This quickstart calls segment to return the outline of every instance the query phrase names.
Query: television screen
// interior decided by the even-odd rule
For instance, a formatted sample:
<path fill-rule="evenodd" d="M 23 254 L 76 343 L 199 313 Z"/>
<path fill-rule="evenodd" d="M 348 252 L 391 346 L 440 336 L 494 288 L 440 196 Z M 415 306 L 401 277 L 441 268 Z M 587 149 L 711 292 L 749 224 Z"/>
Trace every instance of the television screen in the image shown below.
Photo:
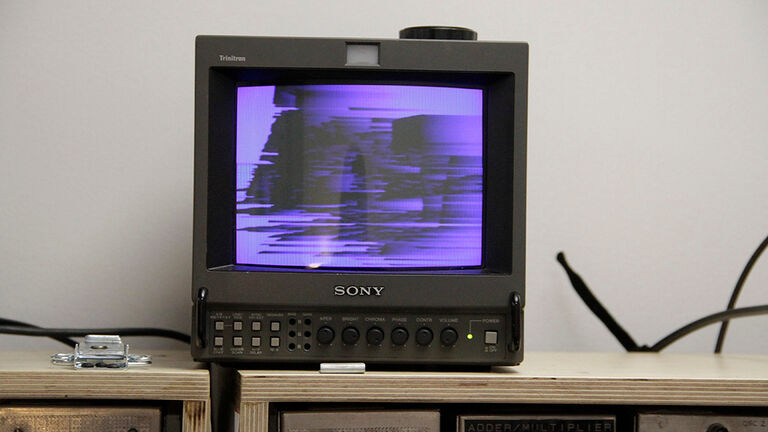
<path fill-rule="evenodd" d="M 483 266 L 483 89 L 408 85 L 321 85 L 246 85 L 237 87 L 236 122 L 236 163 L 235 252 L 237 264 L 318 269 L 438 269 L 477 268 Z"/>

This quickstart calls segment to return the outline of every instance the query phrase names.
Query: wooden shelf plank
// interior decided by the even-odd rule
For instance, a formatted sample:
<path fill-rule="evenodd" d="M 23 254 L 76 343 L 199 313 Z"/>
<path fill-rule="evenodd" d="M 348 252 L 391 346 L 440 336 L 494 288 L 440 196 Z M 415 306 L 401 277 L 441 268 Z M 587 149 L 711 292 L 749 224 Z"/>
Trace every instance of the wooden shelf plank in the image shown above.
<path fill-rule="evenodd" d="M 435 402 L 607 404 L 699 405 L 722 406 L 768 406 L 768 356 L 739 355 L 624 353 L 528 353 L 522 366 L 496 368 L 491 372 L 370 372 L 360 375 L 327 375 L 312 371 L 240 371 L 240 403 L 302 401 L 325 402 Z"/>
<path fill-rule="evenodd" d="M 210 392 L 209 376 L 203 365 L 193 362 L 188 351 L 152 351 L 153 364 L 145 367 L 132 367 L 125 369 L 86 369 L 76 370 L 70 367 L 51 365 L 50 359 L 51 352 L 35 351 L 0 351 L 0 399 L 57 399 L 61 398 L 80 399 L 120 399 L 155 400 L 208 401 Z"/>

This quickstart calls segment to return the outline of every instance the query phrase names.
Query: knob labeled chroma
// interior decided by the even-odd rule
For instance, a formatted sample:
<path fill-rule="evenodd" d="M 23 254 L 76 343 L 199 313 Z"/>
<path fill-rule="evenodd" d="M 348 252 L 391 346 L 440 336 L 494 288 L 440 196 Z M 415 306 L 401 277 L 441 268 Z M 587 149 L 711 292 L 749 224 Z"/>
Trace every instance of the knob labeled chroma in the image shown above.
<path fill-rule="evenodd" d="M 372 345 L 381 345 L 383 341 L 385 336 L 384 332 L 381 328 L 377 327 L 372 327 L 367 331 L 366 338 L 367 342 Z"/>

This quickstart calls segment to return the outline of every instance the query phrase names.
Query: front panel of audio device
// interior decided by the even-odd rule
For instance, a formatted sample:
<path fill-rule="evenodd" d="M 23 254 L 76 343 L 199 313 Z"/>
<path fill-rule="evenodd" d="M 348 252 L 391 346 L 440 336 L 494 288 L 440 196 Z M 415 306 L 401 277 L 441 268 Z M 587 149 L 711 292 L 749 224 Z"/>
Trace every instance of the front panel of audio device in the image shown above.
<path fill-rule="evenodd" d="M 162 428 L 162 412 L 159 407 L 87 406 L 61 406 L 41 404 L 37 405 L 0 407 L 0 432 L 32 432 L 45 431 L 68 432 L 159 432 L 166 430 Z"/>
<path fill-rule="evenodd" d="M 475 358 L 484 363 L 497 363 L 505 360 L 505 315 L 469 314 L 424 315 L 350 312 L 315 313 L 263 311 L 214 311 L 208 313 L 208 333 L 212 355 L 225 357 L 236 361 L 263 360 L 309 362 L 327 359 L 351 358 L 363 361 L 395 361 L 406 358 L 413 363 L 442 361 L 449 362 L 453 359 Z"/>
<path fill-rule="evenodd" d="M 360 410 L 356 411 L 297 412 L 282 412 L 279 418 L 280 424 L 280 432 L 440 432 L 440 413 L 436 410 Z"/>
<path fill-rule="evenodd" d="M 756 416 L 729 414 L 718 414 L 703 412 L 676 412 L 663 411 L 659 412 L 646 412 L 638 414 L 636 421 L 636 432 L 676 432 L 680 431 L 703 432 L 768 432 L 768 417 L 762 415 Z"/>
<path fill-rule="evenodd" d="M 668 410 L 651 412 L 633 407 L 603 407 L 583 405 L 578 407 L 551 406 L 543 405 L 536 407 L 509 406 L 481 407 L 475 410 L 460 406 L 411 406 L 407 409 L 393 407 L 335 408 L 316 406 L 311 410 L 279 409 L 276 418 L 279 424 L 271 423 L 270 430 L 274 432 L 343 432 L 347 431 L 372 432 L 605 432 L 768 432 L 768 417 L 757 413 L 760 409 L 751 409 L 751 413 L 735 414 L 710 412 L 696 408 Z"/>

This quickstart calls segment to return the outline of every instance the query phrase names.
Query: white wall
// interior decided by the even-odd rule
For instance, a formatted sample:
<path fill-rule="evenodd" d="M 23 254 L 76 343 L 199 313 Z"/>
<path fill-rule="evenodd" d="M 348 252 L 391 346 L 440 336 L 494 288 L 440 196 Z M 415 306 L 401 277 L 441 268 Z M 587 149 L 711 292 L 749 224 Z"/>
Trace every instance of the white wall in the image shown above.
<path fill-rule="evenodd" d="M 621 350 L 619 346 L 577 298 L 553 256 L 562 249 L 608 307 L 639 340 L 648 344 L 695 318 L 724 308 L 743 264 L 768 231 L 768 1 L 638 1 L 634 2 L 474 1 L 381 1 L 307 2 L 295 1 L 2 1 L 0 9 L 0 316 L 48 326 L 163 326 L 188 331 L 191 266 L 194 35 L 219 34 L 390 38 L 405 26 L 435 24 L 471 26 L 485 40 L 521 40 L 530 42 L 527 350 Z M 749 318 L 732 323 L 726 352 L 768 352 L 768 318 Z M 768 303 L 768 255 L 754 268 L 739 305 Z M 714 345 L 715 326 L 671 347 L 678 351 L 710 351 Z M 0 348 L 39 346 L 54 350 L 65 347 L 54 342 L 15 336 L 0 336 Z M 141 339 L 133 341 L 136 349 L 180 343 Z"/>

